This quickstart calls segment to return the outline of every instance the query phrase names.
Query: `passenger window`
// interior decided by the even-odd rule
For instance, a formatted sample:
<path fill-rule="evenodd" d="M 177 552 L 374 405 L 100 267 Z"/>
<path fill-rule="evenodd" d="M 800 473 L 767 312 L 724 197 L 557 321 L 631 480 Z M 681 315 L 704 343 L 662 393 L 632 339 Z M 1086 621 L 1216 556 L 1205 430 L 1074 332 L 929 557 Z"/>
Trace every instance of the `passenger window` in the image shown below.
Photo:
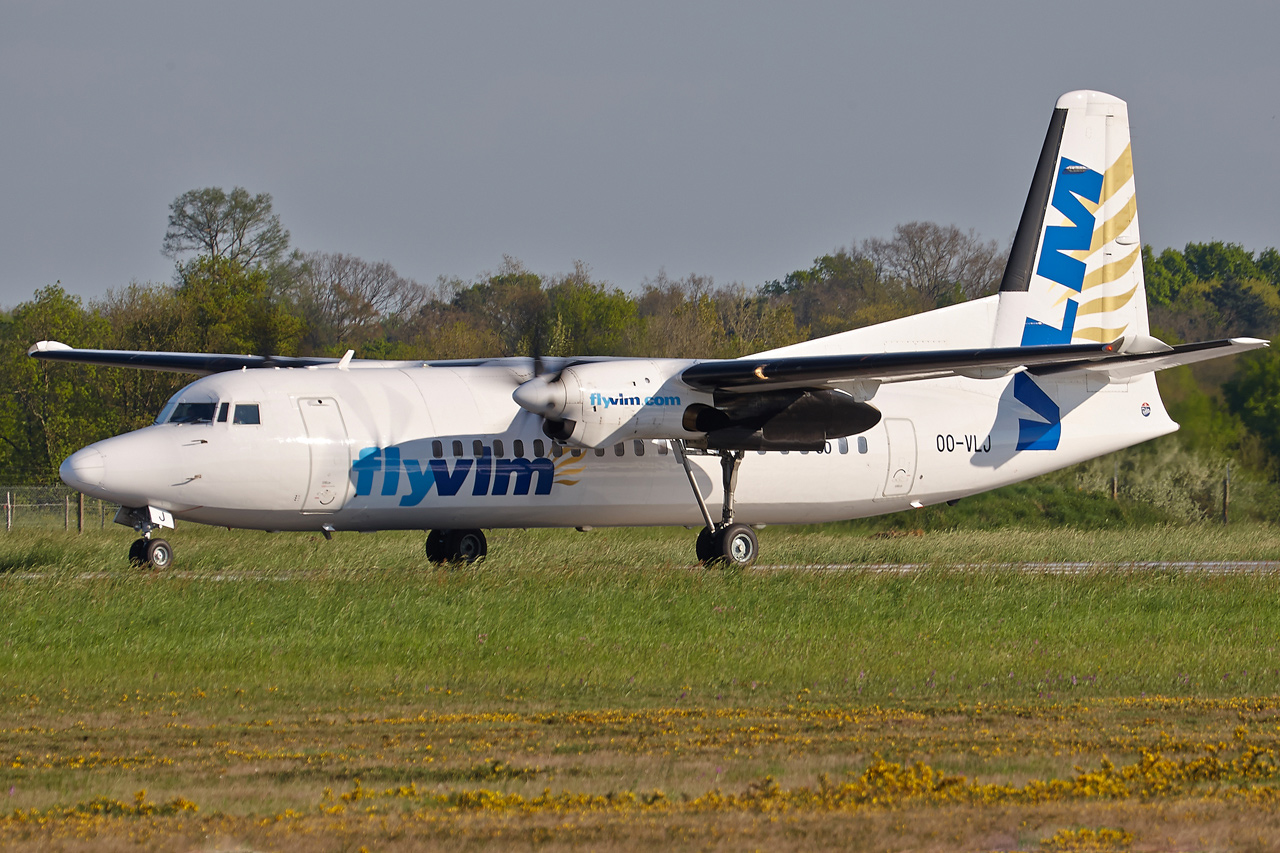
<path fill-rule="evenodd" d="M 545 445 L 543 441 L 539 439 L 534 441 L 534 456 L 537 458 L 543 458 L 545 455 Z"/>
<path fill-rule="evenodd" d="M 865 436 L 859 436 L 857 439 L 858 454 L 866 454 L 868 451 L 868 443 Z"/>
<path fill-rule="evenodd" d="M 233 417 L 233 424 L 256 425 L 260 424 L 259 404 L 236 404 Z"/>
<path fill-rule="evenodd" d="M 475 458 L 483 458 L 485 449 L 481 440 L 477 439 L 473 441 L 473 454 Z"/>
<path fill-rule="evenodd" d="M 576 448 L 571 451 L 571 456 L 575 459 L 579 458 L 584 455 L 584 450 Z"/>
<path fill-rule="evenodd" d="M 513 453 L 515 458 L 525 458 L 525 450 L 523 441 L 519 439 L 513 440 Z"/>
<path fill-rule="evenodd" d="M 179 424 L 211 424 L 214 418 L 215 404 L 211 402 L 205 403 L 179 402 L 175 408 L 169 420 L 170 423 Z"/>
<path fill-rule="evenodd" d="M 604 448 L 598 448 L 594 450 L 596 457 L 603 457 L 606 452 Z"/>
<path fill-rule="evenodd" d="M 230 404 L 225 402 L 224 402 L 219 405 L 217 420 L 218 423 L 227 423 Z"/>
<path fill-rule="evenodd" d="M 666 456 L 669 452 L 669 445 L 667 441 L 664 440 L 657 442 L 657 450 L 659 456 Z"/>
<path fill-rule="evenodd" d="M 500 439 L 497 439 L 493 442 L 494 454 L 497 458 L 505 458 L 503 443 Z"/>
<path fill-rule="evenodd" d="M 564 450 L 565 448 L 561 445 L 557 443 L 553 443 L 551 450 L 553 456 L 558 459 L 563 456 Z"/>
<path fill-rule="evenodd" d="M 439 440 L 433 440 L 432 445 L 432 449 L 433 457 L 438 459 L 443 457 L 443 443 Z"/>
<path fill-rule="evenodd" d="M 615 445 L 614 450 L 616 456 L 620 457 L 624 455 L 625 451 L 625 444 L 621 442 Z"/>
<path fill-rule="evenodd" d="M 463 444 L 461 440 L 455 440 L 452 441 L 452 448 L 453 456 L 456 458 L 462 457 L 464 452 Z"/>
<path fill-rule="evenodd" d="M 840 454 L 847 454 L 849 451 L 849 445 L 847 437 L 842 437 L 838 439 L 838 448 Z"/>
<path fill-rule="evenodd" d="M 644 441 L 640 440 L 633 440 L 633 444 L 634 452 L 637 457 L 643 456 L 645 451 Z"/>

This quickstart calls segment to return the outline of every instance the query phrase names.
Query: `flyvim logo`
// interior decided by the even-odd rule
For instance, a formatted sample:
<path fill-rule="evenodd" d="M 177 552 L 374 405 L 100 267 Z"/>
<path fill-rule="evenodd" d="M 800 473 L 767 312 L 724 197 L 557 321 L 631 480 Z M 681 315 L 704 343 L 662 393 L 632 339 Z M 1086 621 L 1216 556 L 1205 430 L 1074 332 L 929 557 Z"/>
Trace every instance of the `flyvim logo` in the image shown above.
<path fill-rule="evenodd" d="M 1086 263 L 1069 252 L 1087 253 L 1090 248 L 1096 224 L 1096 216 L 1080 199 L 1098 205 L 1103 185 L 1103 175 L 1063 156 L 1059 161 L 1057 177 L 1052 197 L 1052 207 L 1069 220 L 1070 224 L 1045 226 L 1036 274 L 1080 294 L 1083 288 Z M 1018 450 L 1055 450 L 1060 440 L 1060 410 L 1056 403 L 1024 372 L 1014 378 L 1014 397 L 1044 421 L 1019 418 Z M 1079 302 L 1068 293 L 1065 302 L 1062 326 L 1058 328 L 1030 317 L 1025 318 L 1022 346 L 1070 344 L 1074 334 Z"/>
<path fill-rule="evenodd" d="M 673 407 L 682 404 L 679 396 L 648 396 L 644 397 L 624 394 L 608 395 L 593 391 L 588 397 L 588 404 L 593 407 L 599 407 L 608 408 L 612 406 L 648 406 Z"/>
<path fill-rule="evenodd" d="M 433 489 L 442 497 L 456 497 L 470 479 L 471 485 L 470 494 L 474 496 L 521 496 L 550 494 L 556 478 L 555 464 L 548 458 L 494 458 L 489 447 L 485 446 L 479 458 L 457 458 L 451 467 L 446 458 L 417 459 L 402 457 L 400 447 L 366 447 L 361 450 L 351 469 L 355 477 L 356 497 L 373 495 L 375 475 L 381 474 L 379 497 L 393 497 L 400 495 L 398 503 L 401 507 L 418 506 Z"/>

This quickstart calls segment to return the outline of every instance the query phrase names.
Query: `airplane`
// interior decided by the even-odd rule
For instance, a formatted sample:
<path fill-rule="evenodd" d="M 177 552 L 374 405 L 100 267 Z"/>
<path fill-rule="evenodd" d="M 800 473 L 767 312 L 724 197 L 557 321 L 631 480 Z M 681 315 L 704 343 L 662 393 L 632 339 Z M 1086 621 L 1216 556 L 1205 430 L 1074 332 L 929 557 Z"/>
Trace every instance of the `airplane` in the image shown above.
<path fill-rule="evenodd" d="M 28 350 L 37 359 L 189 373 L 201 376 L 172 397 L 151 426 L 88 445 L 61 463 L 60 478 L 82 493 L 121 505 L 114 520 L 139 532 L 128 556 L 134 565 L 169 568 L 175 557 L 169 542 L 152 534 L 180 520 L 243 529 L 322 532 L 424 529 L 429 562 L 474 562 L 488 552 L 484 528 L 670 526 L 699 527 L 694 550 L 701 563 L 748 566 L 758 557 L 757 527 L 866 517 L 955 500 L 1042 474 L 1175 431 L 1157 390 L 1154 371 L 1264 347 L 1266 340 L 1235 338 L 1171 346 L 1149 335 L 1126 102 L 1099 91 L 1072 91 L 1056 101 L 998 294 L 737 359 L 555 358 L 510 357 L 460 361 L 392 361 L 218 354 L 92 350 L 42 340 Z"/>

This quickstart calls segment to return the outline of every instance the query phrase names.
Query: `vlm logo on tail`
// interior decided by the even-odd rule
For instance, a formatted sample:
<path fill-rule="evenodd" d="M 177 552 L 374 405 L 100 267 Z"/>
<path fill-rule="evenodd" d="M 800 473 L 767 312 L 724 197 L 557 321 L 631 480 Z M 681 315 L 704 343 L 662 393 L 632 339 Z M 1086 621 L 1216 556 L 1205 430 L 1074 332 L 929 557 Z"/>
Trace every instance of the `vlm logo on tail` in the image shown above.
<path fill-rule="evenodd" d="M 1070 224 L 1045 226 L 1036 274 L 1079 294 L 1083 288 L 1087 262 L 1069 253 L 1088 254 L 1094 237 L 1097 216 L 1080 199 L 1086 200 L 1097 208 L 1103 188 L 1103 175 L 1064 156 L 1059 160 L 1051 206 L 1068 219 Z M 1017 450 L 1056 450 L 1061 436 L 1060 408 L 1028 374 L 1020 373 L 1014 378 L 1014 397 L 1043 421 L 1020 418 Z M 1024 346 L 1070 344 L 1074 335 L 1078 304 L 1071 294 L 1064 294 L 1065 302 L 1061 328 L 1027 316 L 1021 341 Z"/>
<path fill-rule="evenodd" d="M 1052 206 L 1070 221 L 1070 225 L 1050 225 L 1045 228 L 1036 274 L 1066 287 L 1078 294 L 1082 291 L 1086 267 L 1085 261 L 1066 253 L 1071 252 L 1086 253 L 1090 250 L 1097 218 L 1081 201 L 1082 197 L 1097 206 L 1102 192 L 1103 175 L 1063 156 L 1059 162 L 1057 177 L 1052 198 Z M 1077 301 L 1067 296 L 1062 327 L 1058 328 L 1030 317 L 1026 318 L 1021 342 L 1023 346 L 1069 344 L 1073 336 L 1078 305 Z"/>

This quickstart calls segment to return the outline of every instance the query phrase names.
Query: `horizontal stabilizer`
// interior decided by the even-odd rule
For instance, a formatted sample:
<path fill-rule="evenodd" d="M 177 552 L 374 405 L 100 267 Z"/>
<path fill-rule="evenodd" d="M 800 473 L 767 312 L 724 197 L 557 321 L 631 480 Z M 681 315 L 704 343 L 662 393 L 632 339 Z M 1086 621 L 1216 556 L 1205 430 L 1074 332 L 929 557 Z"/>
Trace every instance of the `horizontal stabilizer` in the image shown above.
<path fill-rule="evenodd" d="M 1033 374 L 1042 375 L 1074 370 L 1104 373 L 1115 379 L 1126 379 L 1146 373 L 1240 353 L 1270 346 L 1267 340 L 1243 337 L 1185 344 L 1170 348 L 1166 351 L 1122 355 L 1101 363 L 1049 366 L 1030 370 Z"/>

